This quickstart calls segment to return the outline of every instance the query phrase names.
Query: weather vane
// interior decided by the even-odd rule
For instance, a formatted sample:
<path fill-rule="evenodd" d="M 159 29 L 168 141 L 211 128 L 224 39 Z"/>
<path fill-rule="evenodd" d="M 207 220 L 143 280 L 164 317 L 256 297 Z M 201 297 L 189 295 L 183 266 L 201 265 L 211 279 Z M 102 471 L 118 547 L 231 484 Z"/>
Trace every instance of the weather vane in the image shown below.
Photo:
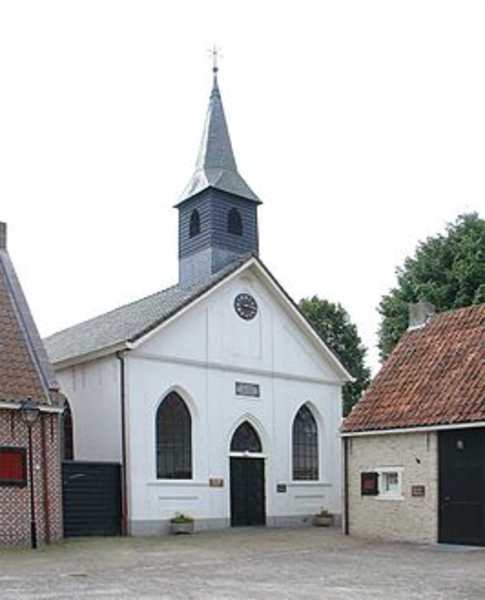
<path fill-rule="evenodd" d="M 210 56 L 212 60 L 212 69 L 214 74 L 217 74 L 218 70 L 219 70 L 218 65 L 218 60 L 223 57 L 222 56 L 221 49 L 219 48 L 214 44 L 212 48 L 209 51 Z"/>

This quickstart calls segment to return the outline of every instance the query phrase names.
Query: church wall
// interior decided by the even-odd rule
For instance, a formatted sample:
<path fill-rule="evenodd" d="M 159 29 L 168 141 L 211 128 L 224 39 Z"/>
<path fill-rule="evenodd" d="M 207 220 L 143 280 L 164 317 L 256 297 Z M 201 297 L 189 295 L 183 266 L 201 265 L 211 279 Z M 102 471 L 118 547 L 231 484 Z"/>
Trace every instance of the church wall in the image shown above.
<path fill-rule="evenodd" d="M 197 527 L 222 526 L 230 523 L 230 440 L 237 426 L 247 418 L 261 435 L 265 460 L 267 521 L 269 525 L 309 522 L 310 517 L 323 506 L 336 514 L 341 513 L 340 442 L 337 433 L 341 418 L 340 388 L 330 367 L 315 352 L 260 282 L 252 277 L 244 277 L 229 283 L 205 301 L 191 309 L 127 356 L 129 451 L 131 482 L 131 532 L 136 533 L 158 533 L 168 529 L 167 520 L 177 512 L 187 512 L 197 519 Z M 187 403 L 193 419 L 193 482 L 156 481 L 155 422 L 157 408 L 165 396 L 175 389 Z M 321 462 L 319 480 L 314 482 L 293 482 L 291 460 L 292 423 L 298 410 L 305 402 L 309 405 L 318 423 Z M 254 294 L 260 308 L 258 316 L 250 321 L 241 320 L 233 310 L 234 295 L 242 291 Z M 259 385 L 259 397 L 241 396 L 236 393 L 236 381 Z M 223 487 L 211 487 L 210 481 L 215 479 L 223 481 Z"/>
<path fill-rule="evenodd" d="M 120 391 L 119 387 L 120 377 L 120 361 L 114 357 L 110 357 L 74 366 L 55 372 L 63 392 L 68 398 L 72 411 L 74 430 L 74 456 L 76 460 L 121 462 L 121 442 Z"/>

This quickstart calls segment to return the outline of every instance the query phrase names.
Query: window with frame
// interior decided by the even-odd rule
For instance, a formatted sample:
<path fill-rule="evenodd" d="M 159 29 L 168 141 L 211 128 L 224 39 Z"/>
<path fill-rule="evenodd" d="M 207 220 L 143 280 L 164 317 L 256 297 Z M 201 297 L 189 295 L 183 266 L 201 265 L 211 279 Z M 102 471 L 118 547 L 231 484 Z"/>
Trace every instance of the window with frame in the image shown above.
<path fill-rule="evenodd" d="M 292 437 L 293 478 L 293 480 L 318 480 L 319 474 L 318 429 L 317 423 L 313 415 L 308 406 L 303 405 L 296 414 L 293 424 Z"/>
<path fill-rule="evenodd" d="M 228 213 L 228 224 L 227 228 L 229 233 L 240 236 L 244 235 L 243 234 L 243 225 L 242 218 L 240 212 L 236 208 L 232 208 Z"/>
<path fill-rule="evenodd" d="M 72 414 L 70 406 L 66 401 L 62 415 L 62 451 L 64 460 L 74 460 L 73 430 L 73 421 Z"/>
<path fill-rule="evenodd" d="M 170 392 L 159 406 L 156 417 L 156 449 L 157 479 L 192 479 L 192 419 L 186 403 L 176 392 Z"/>
<path fill-rule="evenodd" d="M 0 486 L 9 486 L 24 487 L 27 485 L 26 466 L 26 448 L 10 447 L 0 447 Z"/>
<path fill-rule="evenodd" d="M 231 452 L 251 452 L 258 453 L 262 452 L 261 442 L 257 432 L 249 422 L 245 421 L 237 428 L 232 438 L 230 448 Z"/>
<path fill-rule="evenodd" d="M 378 476 L 378 499 L 402 499 L 402 477 L 403 467 L 385 467 L 376 469 Z"/>
<path fill-rule="evenodd" d="M 191 214 L 190 216 L 189 229 L 189 234 L 190 238 L 194 237 L 200 233 L 200 217 L 198 209 L 194 209 Z"/>

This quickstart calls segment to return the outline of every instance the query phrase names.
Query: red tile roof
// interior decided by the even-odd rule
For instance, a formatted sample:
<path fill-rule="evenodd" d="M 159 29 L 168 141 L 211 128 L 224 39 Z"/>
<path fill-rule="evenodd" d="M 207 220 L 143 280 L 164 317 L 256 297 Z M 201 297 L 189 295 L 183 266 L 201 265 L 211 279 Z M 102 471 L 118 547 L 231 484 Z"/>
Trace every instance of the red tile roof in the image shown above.
<path fill-rule="evenodd" d="M 13 402 L 17 403 L 31 398 L 41 404 L 54 404 L 59 401 L 58 386 L 28 306 L 6 248 L 6 227 L 4 223 L 0 223 L 0 402 Z"/>
<path fill-rule="evenodd" d="M 485 420 L 485 303 L 444 313 L 436 316 L 424 327 L 406 332 L 362 398 L 344 422 L 342 429 L 343 433 L 476 422 Z"/>

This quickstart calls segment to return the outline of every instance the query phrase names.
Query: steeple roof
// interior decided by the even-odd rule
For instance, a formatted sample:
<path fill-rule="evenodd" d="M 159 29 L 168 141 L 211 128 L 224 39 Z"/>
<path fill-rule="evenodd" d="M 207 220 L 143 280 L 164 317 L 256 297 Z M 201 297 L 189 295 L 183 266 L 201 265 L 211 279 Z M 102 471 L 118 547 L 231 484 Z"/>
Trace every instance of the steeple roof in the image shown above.
<path fill-rule="evenodd" d="M 222 100 L 217 79 L 218 68 L 214 64 L 213 71 L 213 84 L 200 147 L 193 176 L 181 196 L 179 204 L 193 196 L 208 188 L 215 188 L 255 202 L 262 203 L 256 195 L 247 184 L 238 172 L 224 112 Z"/>

